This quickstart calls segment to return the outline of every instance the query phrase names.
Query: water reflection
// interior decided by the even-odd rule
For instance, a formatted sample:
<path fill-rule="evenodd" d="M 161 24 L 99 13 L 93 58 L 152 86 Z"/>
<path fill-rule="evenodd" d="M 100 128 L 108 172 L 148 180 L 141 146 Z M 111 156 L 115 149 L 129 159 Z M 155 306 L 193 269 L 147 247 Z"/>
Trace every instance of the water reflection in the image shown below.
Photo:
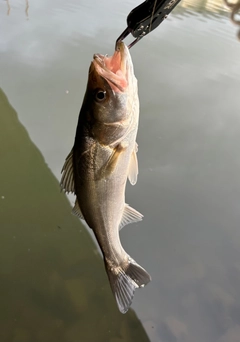
<path fill-rule="evenodd" d="M 11 8 L 10 5 L 9 0 L 6 0 L 7 6 L 7 15 L 11 14 L 10 13 Z"/>
<path fill-rule="evenodd" d="M 222 16 L 226 16 L 226 13 L 228 13 L 229 20 L 231 20 L 235 25 L 240 26 L 239 16 L 240 5 L 240 1 L 238 0 L 231 2 L 227 0 L 205 0 L 201 1 L 195 0 L 182 0 L 181 2 L 174 11 L 173 14 L 177 14 L 184 15 L 190 14 L 194 15 L 198 13 L 205 16 L 214 16 L 220 19 Z M 238 39 L 240 39 L 240 29 L 237 34 Z"/>
<path fill-rule="evenodd" d="M 10 15 L 11 9 L 11 0 L 6 0 L 7 8 L 7 15 Z M 27 0 L 25 0 L 25 12 L 27 19 L 29 15 L 29 13 L 28 15 L 29 5 L 29 1 Z"/>
<path fill-rule="evenodd" d="M 203 0 L 199 1 L 197 0 L 182 0 L 180 4 L 180 7 L 198 12 L 206 15 L 207 14 L 213 14 L 211 15 L 220 14 L 224 14 L 224 12 L 229 12 L 228 8 L 224 5 L 224 0 Z"/>
<path fill-rule="evenodd" d="M 217 13 L 221 14 L 228 11 L 228 7 L 224 5 L 224 0 L 182 0 L 175 9 L 173 13 L 175 13 L 177 8 L 193 9 L 195 12 L 202 11 L 203 13 L 207 11 L 208 12 Z M 16 4 L 14 0 L 6 0 L 7 10 L 7 14 L 9 15 L 11 10 L 11 6 L 12 2 L 16 7 Z M 28 17 L 29 1 L 25 0 L 25 12 Z M 19 4 L 21 8 L 23 5 L 23 0 L 21 4 Z M 88 7 L 87 5 L 86 3 L 86 7 Z"/>
<path fill-rule="evenodd" d="M 103 269 L 102 262 L 93 242 L 80 221 L 70 214 L 70 206 L 65 196 L 59 192 L 59 184 L 45 163 L 43 158 L 39 151 L 31 141 L 25 129 L 18 120 L 16 113 L 9 103 L 4 93 L 0 89 L 0 154 L 1 158 L 0 179 L 0 291 L 1 295 L 0 322 L 0 340 L 6 342 L 34 342 L 113 341 L 149 341 L 145 332 L 132 309 L 127 315 L 122 315 L 118 312 Z"/>
<path fill-rule="evenodd" d="M 180 15 L 181 16 L 196 15 L 197 12 L 204 16 L 215 16 L 219 18 L 223 15 L 226 16 L 230 11 L 229 7 L 224 3 L 224 0 L 182 0 L 173 11 L 170 16 Z M 76 3 L 73 0 L 71 5 L 70 3 L 65 9 L 67 11 L 71 9 L 73 10 L 83 6 L 85 10 L 87 17 L 93 17 L 92 13 L 92 6 L 89 6 L 85 3 Z M 21 2 L 16 8 L 16 3 L 12 0 L 6 0 L 7 11 L 7 15 L 11 15 L 12 8 L 11 3 L 14 7 L 13 11 L 22 10 L 24 5 L 24 2 Z M 57 3 L 52 2 L 51 5 L 47 6 L 49 11 L 53 11 L 62 12 Z M 131 4 L 126 4 L 121 10 L 121 15 L 127 16 L 128 12 L 128 8 L 132 10 Z M 29 16 L 29 9 L 30 5 L 28 0 L 25 0 L 25 7 L 24 9 L 27 19 Z M 109 3 L 105 0 L 102 4 L 102 9 L 104 13 L 106 9 Z M 35 11 L 35 5 L 33 2 L 31 5 L 33 16 Z M 81 21 L 85 22 L 84 18 L 81 18 L 80 22 Z M 92 27 L 97 24 L 92 23 Z M 87 34 L 87 32 L 83 32 L 83 34 Z M 67 26 L 68 22 L 64 25 Z"/>

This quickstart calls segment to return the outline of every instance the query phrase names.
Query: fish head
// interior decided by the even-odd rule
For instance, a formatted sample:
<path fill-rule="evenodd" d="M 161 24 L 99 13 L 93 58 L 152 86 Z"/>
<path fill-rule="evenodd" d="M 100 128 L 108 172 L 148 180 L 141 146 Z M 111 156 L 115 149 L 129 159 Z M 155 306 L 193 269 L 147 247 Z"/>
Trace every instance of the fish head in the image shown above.
<path fill-rule="evenodd" d="M 138 121 L 138 102 L 137 81 L 134 75 L 133 66 L 129 50 L 123 42 L 120 42 L 113 56 L 109 57 L 105 55 L 95 54 L 91 63 L 89 70 L 88 84 L 85 96 L 85 109 L 87 103 L 88 122 L 90 123 L 92 135 L 103 143 L 109 143 L 113 140 L 119 138 L 133 121 Z M 137 118 L 134 120 L 135 113 L 137 113 Z"/>

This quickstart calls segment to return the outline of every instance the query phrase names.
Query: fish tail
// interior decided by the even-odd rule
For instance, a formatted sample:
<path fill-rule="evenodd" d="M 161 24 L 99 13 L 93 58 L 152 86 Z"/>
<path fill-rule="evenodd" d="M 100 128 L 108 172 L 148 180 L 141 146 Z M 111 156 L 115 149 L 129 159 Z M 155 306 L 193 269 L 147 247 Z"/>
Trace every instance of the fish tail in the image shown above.
<path fill-rule="evenodd" d="M 151 282 L 151 277 L 146 270 L 136 263 L 132 258 L 128 257 L 129 262 L 127 267 L 116 266 L 111 268 L 105 259 L 105 265 L 111 287 L 112 291 L 114 295 L 119 309 L 122 314 L 126 313 L 131 305 L 134 295 L 136 288 L 144 287 L 150 280 Z"/>

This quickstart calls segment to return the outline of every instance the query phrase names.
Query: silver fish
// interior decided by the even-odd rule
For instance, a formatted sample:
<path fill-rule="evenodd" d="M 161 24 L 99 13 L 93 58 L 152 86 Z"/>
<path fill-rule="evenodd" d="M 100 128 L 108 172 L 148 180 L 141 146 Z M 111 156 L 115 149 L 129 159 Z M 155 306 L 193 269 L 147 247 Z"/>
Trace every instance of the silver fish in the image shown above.
<path fill-rule="evenodd" d="M 112 57 L 95 54 L 89 70 L 88 84 L 79 117 L 74 146 L 67 158 L 62 170 L 61 188 L 67 192 L 72 192 L 76 194 L 76 200 L 73 213 L 87 222 L 88 226 L 92 228 L 102 252 L 109 281 L 117 302 L 120 312 L 125 313 L 130 307 L 136 288 L 143 287 L 151 280 L 150 275 L 127 254 L 120 243 L 119 230 L 127 224 L 142 220 L 143 215 L 125 203 L 125 187 L 128 178 L 133 186 L 137 180 L 138 170 L 136 137 L 137 133 L 139 116 L 139 104 L 137 83 L 129 50 L 122 41 Z"/>

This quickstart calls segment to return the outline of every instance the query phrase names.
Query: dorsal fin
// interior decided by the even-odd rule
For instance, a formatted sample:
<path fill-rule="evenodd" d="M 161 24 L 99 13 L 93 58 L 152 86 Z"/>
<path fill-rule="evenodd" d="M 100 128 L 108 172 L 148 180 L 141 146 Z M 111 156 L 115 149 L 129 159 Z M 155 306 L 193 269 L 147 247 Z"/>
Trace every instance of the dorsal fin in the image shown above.
<path fill-rule="evenodd" d="M 130 223 L 141 221 L 143 217 L 143 215 L 139 212 L 131 207 L 127 204 L 126 203 L 124 208 L 121 222 L 119 226 L 119 230 L 120 230 L 126 225 Z"/>
<path fill-rule="evenodd" d="M 138 150 L 138 146 L 136 142 L 135 144 L 135 148 L 132 153 L 129 166 L 128 174 L 128 178 L 131 184 L 134 185 L 135 185 L 137 181 L 138 171 L 138 163 L 137 156 L 136 154 Z"/>
<path fill-rule="evenodd" d="M 77 199 L 76 198 L 75 204 L 72 210 L 72 214 L 73 214 L 79 218 L 81 219 L 85 219 L 84 218 L 82 213 Z"/>
<path fill-rule="evenodd" d="M 69 192 L 75 193 L 74 179 L 73 172 L 73 151 L 71 150 L 66 159 L 61 172 L 62 173 L 62 177 L 60 183 L 61 189 L 65 191 L 67 193 L 71 193 Z"/>

